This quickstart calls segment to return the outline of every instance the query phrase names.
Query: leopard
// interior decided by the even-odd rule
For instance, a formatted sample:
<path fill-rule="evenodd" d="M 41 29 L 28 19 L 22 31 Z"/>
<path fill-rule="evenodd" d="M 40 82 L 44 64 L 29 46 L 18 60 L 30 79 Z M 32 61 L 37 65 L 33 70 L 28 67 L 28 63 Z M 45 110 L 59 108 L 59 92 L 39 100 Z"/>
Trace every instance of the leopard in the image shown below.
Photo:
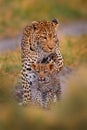
<path fill-rule="evenodd" d="M 62 55 L 59 48 L 59 42 L 57 34 L 57 29 L 59 25 L 59 23 L 57 19 L 53 19 L 52 21 L 45 20 L 37 21 L 30 22 L 32 23 L 28 25 L 24 28 L 22 35 L 21 44 L 21 60 L 22 64 L 21 75 L 21 79 L 23 90 L 23 105 L 28 105 L 31 101 L 31 89 L 32 83 L 28 81 L 30 80 L 28 75 L 32 73 L 32 63 L 37 63 L 43 60 L 45 56 L 45 58 L 52 54 L 56 54 L 56 60 L 50 58 L 49 62 L 53 62 L 55 65 L 57 70 L 60 71 L 64 64 Z"/>
<path fill-rule="evenodd" d="M 35 81 L 33 86 L 31 87 L 35 88 L 34 91 L 34 93 L 32 97 L 34 100 L 33 99 L 34 103 L 36 103 L 38 102 L 42 108 L 47 108 L 52 104 L 55 102 L 59 101 L 61 97 L 61 87 L 59 78 L 58 73 L 59 72 L 55 69 L 55 65 L 52 63 L 43 64 L 33 63 L 32 66 L 33 72 L 36 76 L 37 78 L 38 76 L 38 81 L 39 82 Z M 35 97 L 34 95 L 35 93 Z"/>

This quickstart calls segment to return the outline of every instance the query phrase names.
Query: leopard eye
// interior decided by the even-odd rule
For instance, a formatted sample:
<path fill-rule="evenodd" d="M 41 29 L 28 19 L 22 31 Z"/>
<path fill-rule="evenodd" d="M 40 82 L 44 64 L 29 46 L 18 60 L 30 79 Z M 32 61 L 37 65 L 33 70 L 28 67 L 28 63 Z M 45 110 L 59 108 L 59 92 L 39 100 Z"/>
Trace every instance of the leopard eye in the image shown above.
<path fill-rule="evenodd" d="M 56 38 L 56 35 L 54 35 L 53 38 Z"/>
<path fill-rule="evenodd" d="M 47 37 L 42 35 L 41 38 L 43 38 L 43 39 L 47 40 Z"/>
<path fill-rule="evenodd" d="M 47 37 L 43 37 L 43 38 L 47 40 Z"/>

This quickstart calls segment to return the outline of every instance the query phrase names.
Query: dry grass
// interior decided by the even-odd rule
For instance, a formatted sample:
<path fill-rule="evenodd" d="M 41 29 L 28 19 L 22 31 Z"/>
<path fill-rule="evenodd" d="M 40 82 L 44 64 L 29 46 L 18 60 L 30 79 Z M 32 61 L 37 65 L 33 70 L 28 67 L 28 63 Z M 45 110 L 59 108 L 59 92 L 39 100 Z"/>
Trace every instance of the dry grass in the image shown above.
<path fill-rule="evenodd" d="M 12 73 L 17 73 L 17 75 L 20 71 L 21 67 L 21 54 L 20 49 L 15 50 L 17 51 L 8 51 L 10 52 L 0 54 L 0 72 L 3 73 L 9 73 L 7 72 Z"/>
<path fill-rule="evenodd" d="M 60 42 L 61 50 L 62 53 L 64 58 L 65 64 L 66 65 L 75 66 L 73 67 L 78 66 L 82 64 L 87 64 L 87 41 L 86 43 L 87 39 L 87 35 L 82 35 L 84 36 L 76 37 L 68 37 L 63 40 Z"/>
<path fill-rule="evenodd" d="M 10 52 L 4 54 L 0 54 L 0 114 L 1 112 L 0 119 L 0 129 L 3 130 L 29 130 L 27 129 L 36 130 L 57 130 L 55 129 L 64 130 L 86 130 L 87 128 L 87 46 L 86 42 L 87 40 L 87 36 L 85 35 L 83 36 L 70 38 L 72 37 L 67 37 L 65 40 L 61 41 L 61 51 L 63 55 L 66 66 L 67 65 L 73 66 L 78 68 L 77 72 L 75 74 L 70 80 L 67 86 L 66 92 L 65 93 L 63 102 L 60 102 L 52 106 L 51 110 L 44 111 L 38 108 L 32 108 L 31 106 L 27 107 L 19 107 L 15 101 L 12 95 L 12 90 L 14 87 L 20 73 L 21 67 L 21 57 L 20 48 L 15 51 L 8 51 Z M 85 66 L 81 68 L 77 66 L 82 66 L 82 64 L 86 64 Z"/>
<path fill-rule="evenodd" d="M 60 49 L 63 56 L 65 65 L 71 66 L 75 67 L 80 65 L 83 64 L 87 64 L 87 35 L 84 35 L 80 37 L 66 37 L 64 40 L 60 41 Z M 15 51 L 9 51 L 8 53 L 4 53 L 0 54 L 0 72 L 3 73 L 14 73 L 18 74 L 20 72 L 21 68 L 21 51 L 22 50 L 18 49 Z"/>
<path fill-rule="evenodd" d="M 64 58 L 65 64 L 66 65 L 77 67 L 86 64 L 86 67 L 82 67 L 78 69 L 78 71 L 74 76 L 69 82 L 67 86 L 68 90 L 65 94 L 63 102 L 60 102 L 55 105 L 51 110 L 44 111 L 40 109 L 36 108 L 28 107 L 24 108 L 17 106 L 17 105 L 12 95 L 11 91 L 14 87 L 17 79 L 20 74 L 21 66 L 21 57 L 20 48 L 15 51 L 8 51 L 10 52 L 4 54 L 0 54 L 0 130 L 29 130 L 27 129 L 34 130 L 57 130 L 55 129 L 64 130 L 86 130 L 87 128 L 87 42 L 87 35 L 83 35 L 85 36 L 77 37 L 78 38 L 74 37 L 73 38 L 69 37 L 65 38 L 65 40 L 61 41 L 61 46 L 60 44 L 62 54 Z M 13 0 L 15 1 L 7 0 L 0 0 L 0 26 L 1 24 L 0 31 L 1 37 L 7 36 L 16 35 L 21 32 L 21 31 L 26 24 L 27 23 L 33 20 L 38 19 L 46 18 L 50 19 L 54 16 L 55 16 L 62 20 L 70 20 L 74 19 L 87 17 L 86 10 L 87 1 L 83 0 L 75 0 L 71 1 L 67 0 L 66 1 L 67 6 L 63 6 L 65 5 L 64 0 L 55 0 L 55 2 L 51 0 L 49 4 L 47 0 L 41 1 L 39 0 L 35 1 L 36 0 L 29 1 L 25 0 Z M 45 6 L 45 5 L 49 5 L 50 6 Z M 34 8 L 35 6 L 35 10 L 33 10 Z M 44 7 L 44 11 L 43 9 L 42 7 Z M 57 11 L 60 10 L 59 12 Z"/>
<path fill-rule="evenodd" d="M 0 103 L 0 113 L 1 111 L 0 120 L 0 126 L 1 130 L 18 130 L 16 129 L 23 130 L 29 130 L 27 129 L 36 130 L 57 130 L 55 129 L 64 130 L 86 130 L 87 128 L 87 79 L 86 81 L 87 73 L 87 66 L 77 69 L 79 70 L 75 73 L 74 77 L 71 78 L 67 86 L 68 89 L 67 90 L 64 96 L 64 97 L 63 101 L 56 104 L 49 110 L 44 111 L 40 109 L 36 108 L 33 108 L 29 106 L 27 107 L 18 107 L 16 103 L 11 98 L 10 102 L 7 101 L 7 97 L 3 97 L 0 93 L 0 99 L 2 96 L 5 100 L 5 102 Z M 7 86 L 4 91 L 3 89 L 3 94 L 6 93 L 9 95 L 6 90 L 9 88 L 8 83 Z"/>
<path fill-rule="evenodd" d="M 55 17 L 59 19 L 59 21 L 70 21 L 78 19 L 87 19 L 87 2 L 84 0 L 72 0 L 74 1 L 65 0 L 59 1 L 61 0 L 50 0 L 50 2 L 46 0 L 34 0 L 30 1 L 26 0 L 13 0 L 15 1 L 7 0 L 0 0 L 0 38 L 10 36 L 10 37 L 16 35 L 20 34 L 25 26 L 27 25 L 25 24 L 29 24 L 29 22 L 37 20 L 46 19 L 51 19 Z"/>

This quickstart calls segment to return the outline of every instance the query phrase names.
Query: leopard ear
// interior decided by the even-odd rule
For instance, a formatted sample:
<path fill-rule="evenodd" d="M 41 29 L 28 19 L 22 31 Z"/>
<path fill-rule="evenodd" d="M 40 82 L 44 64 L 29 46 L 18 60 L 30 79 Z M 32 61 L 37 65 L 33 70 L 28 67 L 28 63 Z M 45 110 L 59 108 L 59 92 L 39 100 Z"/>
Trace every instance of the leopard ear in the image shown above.
<path fill-rule="evenodd" d="M 57 19 L 53 19 L 52 21 L 54 26 L 57 27 L 59 26 L 59 23 Z"/>
<path fill-rule="evenodd" d="M 38 22 L 37 21 L 33 21 L 32 24 L 34 31 L 37 30 L 38 26 Z"/>
<path fill-rule="evenodd" d="M 37 65 L 33 63 L 32 65 L 32 69 L 35 70 L 36 70 Z"/>
<path fill-rule="evenodd" d="M 52 63 L 50 63 L 49 66 L 50 71 L 52 72 L 54 68 L 54 64 Z"/>

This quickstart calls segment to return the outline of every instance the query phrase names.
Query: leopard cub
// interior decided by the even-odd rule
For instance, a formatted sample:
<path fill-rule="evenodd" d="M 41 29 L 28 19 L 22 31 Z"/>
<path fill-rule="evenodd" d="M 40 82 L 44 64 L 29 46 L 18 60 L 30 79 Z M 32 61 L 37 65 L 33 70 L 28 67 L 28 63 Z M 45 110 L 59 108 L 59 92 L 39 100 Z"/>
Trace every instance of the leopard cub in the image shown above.
<path fill-rule="evenodd" d="M 33 72 L 37 75 L 38 79 L 38 87 L 36 86 L 37 89 L 39 93 L 40 96 L 41 95 L 41 97 L 39 96 L 39 98 L 41 98 L 39 101 L 40 101 L 40 105 L 44 108 L 48 108 L 46 107 L 52 103 L 53 102 L 57 102 L 55 101 L 59 100 L 61 92 L 61 88 L 59 79 L 58 72 L 55 68 L 55 65 L 53 63 L 43 64 L 36 64 L 38 63 L 34 64 L 33 62 L 32 66 Z M 37 95 L 36 99 L 38 100 L 38 94 Z"/>

